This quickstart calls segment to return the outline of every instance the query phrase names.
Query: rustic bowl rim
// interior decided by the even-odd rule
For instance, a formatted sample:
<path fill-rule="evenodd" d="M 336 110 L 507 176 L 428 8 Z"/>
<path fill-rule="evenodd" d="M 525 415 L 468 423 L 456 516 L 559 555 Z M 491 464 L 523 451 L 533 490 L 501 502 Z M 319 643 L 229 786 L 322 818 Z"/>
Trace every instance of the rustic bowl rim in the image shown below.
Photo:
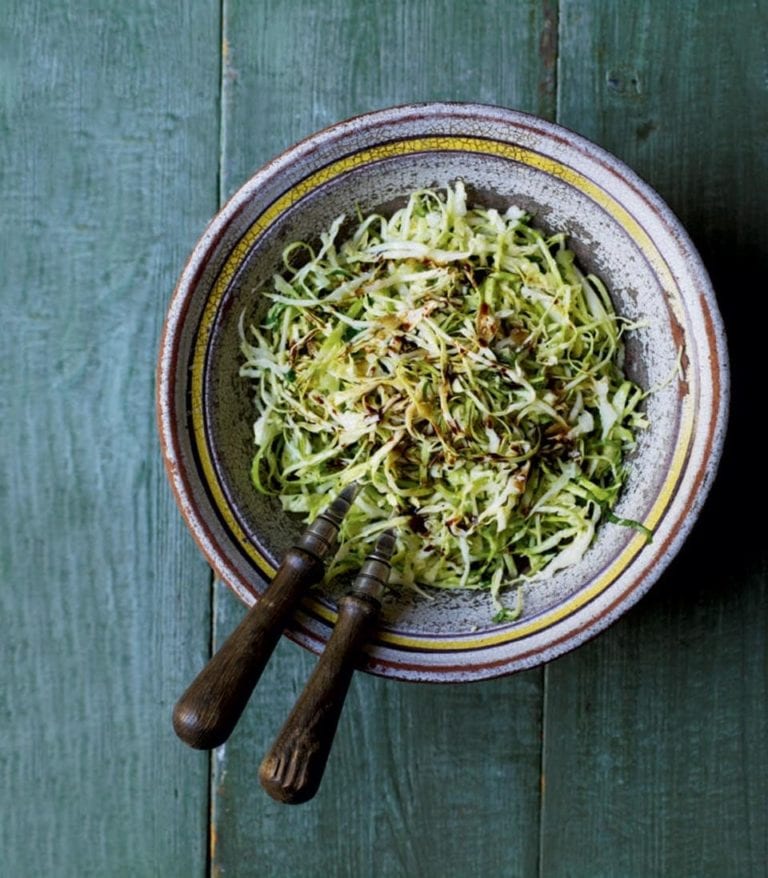
<path fill-rule="evenodd" d="M 227 201 L 208 224 L 188 258 L 177 283 L 164 322 L 157 363 L 156 390 L 157 419 L 165 469 L 177 503 L 191 533 L 214 570 L 243 602 L 250 605 L 255 598 L 249 587 L 233 576 L 204 519 L 204 514 L 194 502 L 187 473 L 179 449 L 177 430 L 186 428 L 175 416 L 175 372 L 186 311 L 200 275 L 231 222 L 261 186 L 298 160 L 309 156 L 322 145 L 348 136 L 366 128 L 376 128 L 411 117 L 458 118 L 473 116 L 504 124 L 534 127 L 537 133 L 606 166 L 618 178 L 638 192 L 677 244 L 701 295 L 711 329 L 707 350 L 716 364 L 719 385 L 712 409 L 708 455 L 685 515 L 675 522 L 674 530 L 652 568 L 608 610 L 559 642 L 537 650 L 530 660 L 472 662 L 473 652 L 463 654 L 470 661 L 431 670 L 418 664 L 394 666 L 369 661 L 365 670 L 397 679 L 442 682 L 470 681 L 500 676 L 540 664 L 574 648 L 599 633 L 638 601 L 656 582 L 688 536 L 708 493 L 721 457 L 727 422 L 729 395 L 729 368 L 724 326 L 708 274 L 684 227 L 660 196 L 621 160 L 586 138 L 558 124 L 527 113 L 489 104 L 456 102 L 425 102 L 404 104 L 357 115 L 312 133 L 264 164 Z M 285 632 L 290 638 L 313 651 L 320 652 L 324 642 L 298 623 Z"/>

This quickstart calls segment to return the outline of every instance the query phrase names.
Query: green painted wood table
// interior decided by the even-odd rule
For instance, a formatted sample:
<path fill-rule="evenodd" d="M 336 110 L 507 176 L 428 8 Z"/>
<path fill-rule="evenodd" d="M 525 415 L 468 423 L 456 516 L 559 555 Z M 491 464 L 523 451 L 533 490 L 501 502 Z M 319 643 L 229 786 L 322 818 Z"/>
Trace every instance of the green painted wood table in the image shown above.
<path fill-rule="evenodd" d="M 356 876 L 519 876 L 720 878 L 768 875 L 768 702 L 763 363 L 768 227 L 768 4 L 750 0 L 420 0 L 134 0 L 3 0 L 0 21 L 0 279 L 2 291 L 0 606 L 0 874 L 4 876 Z M 721 476 L 684 551 L 647 597 L 608 632 L 546 667 L 479 685 L 403 685 L 357 675 L 321 793 L 308 805 L 288 809 L 265 797 L 256 780 L 258 763 L 315 662 L 313 657 L 284 641 L 230 743 L 210 755 L 189 750 L 175 740 L 170 723 L 171 704 L 244 609 L 212 576 L 182 524 L 163 473 L 153 411 L 153 371 L 163 313 L 186 255 L 219 204 L 270 156 L 326 124 L 369 109 L 428 98 L 479 101 L 528 110 L 573 128 L 623 158 L 662 194 L 689 230 L 711 272 L 729 333 L 733 370 L 733 411 Z"/>

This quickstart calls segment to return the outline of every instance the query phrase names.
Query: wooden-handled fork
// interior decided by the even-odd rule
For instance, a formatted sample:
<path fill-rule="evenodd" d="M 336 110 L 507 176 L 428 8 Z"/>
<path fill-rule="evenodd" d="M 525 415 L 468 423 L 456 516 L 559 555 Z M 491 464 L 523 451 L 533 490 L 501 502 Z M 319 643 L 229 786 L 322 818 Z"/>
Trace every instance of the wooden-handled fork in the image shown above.
<path fill-rule="evenodd" d="M 284 803 L 297 804 L 305 802 L 314 796 L 319 787 L 331 748 L 343 705 L 360 651 L 379 614 L 382 598 L 390 573 L 390 560 L 395 544 L 394 534 L 389 531 L 381 536 L 363 564 L 350 592 L 340 600 L 338 618 L 332 634 L 306 686 L 260 767 L 259 777 L 262 785 L 272 797 Z"/>
<path fill-rule="evenodd" d="M 285 556 L 273 579 L 263 594 L 177 702 L 173 712 L 173 726 L 178 736 L 191 747 L 202 749 L 215 748 L 226 741 L 240 717 L 264 668 L 299 601 L 311 585 L 321 580 L 324 572 L 323 562 L 333 547 L 341 523 L 355 496 L 356 488 L 352 485 L 347 487 L 309 527 Z"/>

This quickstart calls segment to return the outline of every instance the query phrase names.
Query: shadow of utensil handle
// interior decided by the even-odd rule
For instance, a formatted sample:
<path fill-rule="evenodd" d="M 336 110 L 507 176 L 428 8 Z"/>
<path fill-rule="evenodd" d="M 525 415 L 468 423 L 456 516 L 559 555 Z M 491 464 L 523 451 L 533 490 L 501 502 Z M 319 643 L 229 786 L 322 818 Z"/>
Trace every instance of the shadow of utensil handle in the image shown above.
<path fill-rule="evenodd" d="M 287 552 L 275 577 L 263 594 L 177 702 L 173 712 L 173 726 L 180 739 L 190 746 L 199 749 L 212 749 L 224 743 L 230 735 L 241 715 L 263 670 L 292 614 L 308 587 L 321 579 L 324 571 L 322 561 L 310 553 L 295 547 Z"/>
<path fill-rule="evenodd" d="M 260 767 L 259 776 L 262 785 L 272 798 L 284 803 L 299 804 L 307 801 L 315 795 L 321 782 L 347 692 L 360 651 L 375 622 L 380 610 L 380 602 L 370 597 L 350 594 L 340 600 L 338 620 L 331 636 L 306 686 Z"/>

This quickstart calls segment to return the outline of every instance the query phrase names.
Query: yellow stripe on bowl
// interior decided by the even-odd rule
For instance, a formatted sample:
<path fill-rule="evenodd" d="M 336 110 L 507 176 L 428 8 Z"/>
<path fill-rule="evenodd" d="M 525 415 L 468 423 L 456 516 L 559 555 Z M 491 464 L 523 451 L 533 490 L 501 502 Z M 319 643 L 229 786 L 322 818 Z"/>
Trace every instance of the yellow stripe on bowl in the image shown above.
<path fill-rule="evenodd" d="M 272 577 L 276 570 L 245 535 L 227 501 L 213 465 L 204 425 L 203 396 L 205 357 L 218 308 L 229 286 L 254 244 L 283 213 L 320 186 L 353 169 L 384 159 L 423 152 L 445 151 L 478 153 L 496 156 L 535 168 L 561 180 L 588 196 L 620 224 L 655 270 L 677 319 L 684 326 L 684 306 L 671 271 L 648 234 L 626 209 L 600 186 L 577 171 L 549 157 L 513 144 L 479 138 L 443 136 L 431 136 L 391 142 L 371 147 L 335 161 L 303 179 L 274 202 L 255 220 L 234 248 L 220 271 L 204 308 L 193 351 L 191 386 L 193 432 L 205 480 L 220 515 L 247 555 L 267 577 Z M 620 576 L 647 542 L 642 534 L 637 534 L 610 566 L 587 587 L 550 611 L 536 616 L 528 622 L 484 636 L 455 639 L 420 638 L 386 631 L 380 632 L 379 641 L 390 646 L 427 650 L 473 650 L 518 640 L 552 626 L 595 598 Z M 695 373 L 691 369 L 688 377 L 690 392 L 684 399 L 678 440 L 667 477 L 652 508 L 642 524 L 653 530 L 661 519 L 673 495 L 686 461 L 693 430 L 693 402 L 696 398 Z M 313 614 L 333 624 L 338 616 L 335 612 L 314 598 L 309 598 L 307 604 Z"/>

